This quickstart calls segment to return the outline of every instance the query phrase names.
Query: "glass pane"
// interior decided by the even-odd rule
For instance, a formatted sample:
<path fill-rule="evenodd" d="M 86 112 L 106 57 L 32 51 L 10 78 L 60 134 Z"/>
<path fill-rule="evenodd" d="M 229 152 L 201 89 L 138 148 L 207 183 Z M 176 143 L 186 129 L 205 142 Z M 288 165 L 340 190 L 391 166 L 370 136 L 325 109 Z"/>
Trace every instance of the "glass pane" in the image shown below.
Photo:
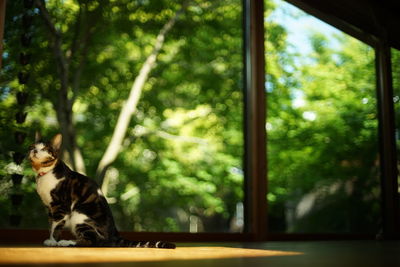
<path fill-rule="evenodd" d="M 268 138 L 269 191 L 267 196 L 269 203 L 269 227 L 272 232 L 316 233 L 376 233 L 378 229 L 379 216 L 379 164 L 377 130 L 377 113 L 375 85 L 374 50 L 367 45 L 343 33 L 283 1 L 266 1 L 267 74 L 268 116 L 266 127 Z"/>
<path fill-rule="evenodd" d="M 120 113 L 126 103 L 134 110 L 120 146 L 112 146 L 111 150 L 119 151 L 106 170 L 102 188 L 107 197 L 119 229 L 132 231 L 241 232 L 243 227 L 243 177 L 242 166 L 243 144 L 242 121 L 242 4 L 240 0 L 190 1 L 182 7 L 181 1 L 114 1 L 110 3 L 69 1 L 67 5 L 62 1 L 45 1 L 56 30 L 61 31 L 62 47 L 54 46 L 52 36 L 37 9 L 25 11 L 22 1 L 8 1 L 1 99 L 1 138 L 0 227 L 10 227 L 10 215 L 22 216 L 22 222 L 13 226 L 31 228 L 47 228 L 47 214 L 35 191 L 34 174 L 25 161 L 22 171 L 25 176 L 20 187 L 14 186 L 10 181 L 12 173 L 19 172 L 11 162 L 13 151 L 26 152 L 37 128 L 49 139 L 63 127 L 76 132 L 70 137 L 78 143 L 76 147 L 65 145 L 64 160 L 93 177 L 110 142 Z M 14 111 L 19 108 L 16 98 L 17 92 L 29 94 L 28 101 L 20 107 L 28 113 L 26 121 L 20 125 L 14 122 Z M 61 81 L 59 60 L 54 52 L 63 54 L 68 71 L 66 81 Z M 17 76 L 20 71 L 31 72 L 27 85 L 19 85 Z M 28 135 L 21 145 L 15 143 L 14 134 L 18 129 Z M 9 197 L 15 193 L 24 196 L 23 201 L 14 208 Z M 20 61 L 20 52 L 30 54 L 30 64 L 23 65 Z M 72 117 L 68 117 L 68 103 L 61 103 L 60 97 L 67 97 L 72 103 Z M 127 102 L 131 92 L 139 93 L 138 104 Z M 26 46 L 20 42 L 26 31 L 31 37 L 30 44 Z M 34 17 L 30 25 L 20 26 L 26 22 L 23 11 Z M 146 67 L 152 70 L 146 78 Z M 66 94 L 59 94 L 65 86 Z M 82 16 L 78 25 L 78 15 Z"/>

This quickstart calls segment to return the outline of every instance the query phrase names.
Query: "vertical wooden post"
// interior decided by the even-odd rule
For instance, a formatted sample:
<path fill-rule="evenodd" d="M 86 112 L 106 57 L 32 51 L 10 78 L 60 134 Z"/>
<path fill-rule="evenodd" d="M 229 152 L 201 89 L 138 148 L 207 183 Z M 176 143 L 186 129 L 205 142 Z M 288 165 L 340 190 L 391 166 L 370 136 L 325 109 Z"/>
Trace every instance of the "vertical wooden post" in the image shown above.
<path fill-rule="evenodd" d="M 0 69 L 2 68 L 2 64 L 3 46 L 3 37 L 4 33 L 5 17 L 6 4 L 6 0 L 0 0 Z"/>
<path fill-rule="evenodd" d="M 382 217 L 383 221 L 382 224 L 383 238 L 388 239 L 396 239 L 400 237 L 400 215 L 399 204 L 398 181 L 397 156 L 396 153 L 395 124 L 392 77 L 390 48 L 385 41 L 381 39 L 376 47 L 377 93 L 378 99 L 380 147 L 381 182 Z"/>
<path fill-rule="evenodd" d="M 244 44 L 245 62 L 244 66 L 245 70 L 245 84 L 244 93 L 245 109 L 244 113 L 245 135 L 245 203 L 246 213 L 245 219 L 246 231 L 252 234 L 254 240 L 266 240 L 267 232 L 267 209 L 266 194 L 267 190 L 266 169 L 266 133 L 265 129 L 266 117 L 265 84 L 265 65 L 264 42 L 264 6 L 262 0 L 244 0 Z"/>

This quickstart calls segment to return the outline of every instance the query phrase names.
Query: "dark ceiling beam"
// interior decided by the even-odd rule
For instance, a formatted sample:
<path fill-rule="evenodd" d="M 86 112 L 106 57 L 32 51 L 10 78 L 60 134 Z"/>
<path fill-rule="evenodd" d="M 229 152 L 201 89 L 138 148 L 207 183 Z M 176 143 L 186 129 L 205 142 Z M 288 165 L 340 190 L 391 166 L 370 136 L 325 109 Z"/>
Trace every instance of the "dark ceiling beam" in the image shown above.
<path fill-rule="evenodd" d="M 371 46 L 376 47 L 379 39 L 385 38 L 390 46 L 400 50 L 400 16 L 397 15 L 400 13 L 400 4 L 388 1 L 366 0 L 354 0 L 350 1 L 346 0 L 325 1 L 317 0 L 285 0 L 308 13 L 360 40 Z M 387 29 L 386 36 L 382 36 L 382 28 Z"/>

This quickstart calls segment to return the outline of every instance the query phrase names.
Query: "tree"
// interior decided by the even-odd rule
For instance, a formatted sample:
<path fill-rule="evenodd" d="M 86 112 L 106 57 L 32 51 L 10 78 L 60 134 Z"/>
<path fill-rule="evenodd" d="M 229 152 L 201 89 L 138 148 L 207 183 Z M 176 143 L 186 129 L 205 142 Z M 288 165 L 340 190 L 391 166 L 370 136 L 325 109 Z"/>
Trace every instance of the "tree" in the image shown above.
<path fill-rule="evenodd" d="M 42 129 L 44 136 L 51 136 L 61 129 L 66 138 L 66 159 L 78 170 L 85 168 L 88 174 L 106 175 L 105 191 L 120 229 L 127 230 L 170 231 L 239 231 L 240 205 L 243 199 L 243 175 L 241 167 L 243 151 L 242 106 L 242 35 L 241 2 L 236 0 L 212 1 L 191 0 L 188 6 L 172 1 L 54 1 L 36 1 L 39 8 L 34 14 L 30 72 L 27 129 L 20 129 L 32 137 L 35 129 Z M 266 0 L 266 64 L 268 108 L 269 210 L 271 229 L 285 231 L 369 231 L 377 218 L 376 129 L 373 58 L 371 49 L 347 37 L 339 36 L 340 48 L 333 49 L 324 35 L 318 32 L 309 38 L 314 49 L 306 61 L 301 61 L 298 54 L 288 52 L 287 30 L 269 18 L 277 4 Z M 11 191 L 5 170 L 11 160 L 9 151 L 15 151 L 13 136 L 8 135 L 15 127 L 12 116 L 16 107 L 14 91 L 20 90 L 17 80 L 21 27 L 21 1 L 8 1 L 5 38 L 6 43 L 1 93 L 1 150 L 0 165 L 4 176 L 0 181 L 0 205 L 2 214 L 9 214 L 11 208 L 7 195 Z M 36 199 L 33 179 L 24 179 L 23 188 L 28 202 L 36 207 L 31 210 L 25 202 L 23 209 L 28 214 L 22 224 L 28 226 L 45 224 L 45 212 L 39 213 L 40 200 Z M 129 108 L 122 132 L 116 129 L 118 115 Z M 108 161 L 102 160 L 108 147 L 114 150 Z M 24 174 L 28 177 L 34 176 L 27 165 Z M 112 132 L 122 133 L 115 143 Z M 364 225 L 358 225 L 361 213 L 356 211 L 362 211 Z"/>
<path fill-rule="evenodd" d="M 54 107 L 63 137 L 63 146 L 68 152 L 68 158 L 72 168 L 85 173 L 85 167 L 82 155 L 76 141 L 76 131 L 73 119 L 73 106 L 79 90 L 81 80 L 81 76 L 87 60 L 86 55 L 89 48 L 89 43 L 97 24 L 94 23 L 101 18 L 102 7 L 106 9 L 107 5 L 83 2 L 79 2 L 77 6 L 78 12 L 73 11 L 74 4 L 70 3 L 66 8 L 66 14 L 68 15 L 65 26 L 71 29 L 69 35 L 65 36 L 59 26 L 59 18 L 55 17 L 56 22 L 50 14 L 43 0 L 36 0 L 35 3 L 39 9 L 48 33 L 55 63 L 58 72 L 57 75 L 60 87 L 57 91 L 57 101 L 52 102 Z"/>
<path fill-rule="evenodd" d="M 341 45 L 336 51 L 329 46 L 329 42 L 323 34 L 317 33 L 309 37 L 313 50 L 304 63 L 291 67 L 300 71 L 294 73 L 296 82 L 289 93 L 283 94 L 275 88 L 269 93 L 273 99 L 284 98 L 279 106 L 271 106 L 269 114 L 278 114 L 269 118 L 269 142 L 270 190 L 271 216 L 276 218 L 286 216 L 286 228 L 276 229 L 301 232 L 374 232 L 377 228 L 376 220 L 379 209 L 377 152 L 377 127 L 374 70 L 374 56 L 372 48 L 344 35 L 339 37 Z M 281 80 L 290 82 L 293 78 L 289 76 Z"/>
<path fill-rule="evenodd" d="M 115 160 L 122 145 L 123 140 L 126 134 L 132 115 L 135 113 L 139 99 L 150 72 L 155 66 L 157 57 L 162 47 L 167 34 L 171 29 L 180 15 L 186 8 L 186 4 L 184 4 L 181 10 L 177 11 L 176 15 L 167 22 L 160 31 L 156 39 L 153 50 L 144 63 L 140 70 L 138 75 L 135 80 L 130 91 L 129 97 L 123 106 L 120 113 L 110 141 L 105 152 L 100 161 L 96 171 L 96 175 L 101 183 L 103 191 L 107 192 L 108 182 L 103 181 L 105 175 L 108 168 Z"/>
<path fill-rule="evenodd" d="M 211 1 L 193 1 L 187 10 L 171 29 L 159 52 L 157 65 L 142 89 L 141 99 L 136 107 L 136 114 L 131 119 L 119 153 L 108 172 L 110 184 L 107 194 L 112 205 L 116 217 L 130 224 L 123 225 L 126 229 L 186 230 L 188 217 L 197 218 L 199 228 L 227 230 L 234 216 L 237 202 L 241 200 L 241 115 L 241 102 L 241 30 L 240 3 L 236 1 L 215 2 Z M 32 76 L 29 87 L 32 91 L 28 124 L 33 128 L 42 128 L 44 137 L 55 133 L 61 125 L 59 112 L 67 108 L 72 114 L 69 121 L 75 130 L 75 141 L 85 159 L 86 173 L 93 174 L 109 143 L 120 111 L 129 95 L 132 83 L 154 47 L 154 41 L 162 28 L 182 6 L 178 3 L 168 1 L 146 2 L 70 1 L 66 2 L 49 1 L 37 3 L 43 12 L 34 19 L 35 31 L 32 48 L 33 59 Z M 10 44 L 19 42 L 13 36 L 12 31 L 7 31 L 7 52 L 12 56 L 6 61 L 9 80 L 3 84 L 12 84 L 15 80 L 15 70 L 10 67 L 17 60 L 18 47 Z M 93 23 L 84 53 L 81 46 L 76 48 L 75 57 L 70 53 L 77 37 L 84 38 L 85 23 Z M 15 9 L 14 18 L 9 17 L 8 21 L 18 20 L 18 3 L 10 3 Z M 69 64 L 62 66 L 59 53 Z M 69 92 L 60 100 L 59 91 Z M 61 100 L 67 102 L 61 109 L 58 104 Z M 64 72 L 65 85 L 59 75 Z M 48 34 L 52 23 L 55 29 Z M 178 119 L 184 124 L 173 124 Z M 75 153 L 68 153 L 71 159 Z M 161 220 L 158 214 L 165 214 Z M 59 70 L 53 67 L 59 65 Z M 77 90 L 73 91 L 75 83 Z"/>

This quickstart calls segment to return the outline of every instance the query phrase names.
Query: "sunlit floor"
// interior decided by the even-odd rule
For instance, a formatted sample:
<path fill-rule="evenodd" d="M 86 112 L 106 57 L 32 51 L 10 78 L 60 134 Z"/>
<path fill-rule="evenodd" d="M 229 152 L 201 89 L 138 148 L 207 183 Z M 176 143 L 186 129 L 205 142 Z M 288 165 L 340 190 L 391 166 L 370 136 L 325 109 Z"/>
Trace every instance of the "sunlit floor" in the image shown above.
<path fill-rule="evenodd" d="M 350 241 L 338 241 L 334 242 L 284 242 L 217 244 L 178 244 L 178 248 L 174 250 L 139 248 L 49 248 L 29 246 L 0 246 L 0 265 L 11 265 L 60 266 L 159 266 L 187 266 L 191 267 L 198 266 L 244 266 L 248 267 L 259 266 L 369 266 L 400 266 L 400 242 Z"/>

